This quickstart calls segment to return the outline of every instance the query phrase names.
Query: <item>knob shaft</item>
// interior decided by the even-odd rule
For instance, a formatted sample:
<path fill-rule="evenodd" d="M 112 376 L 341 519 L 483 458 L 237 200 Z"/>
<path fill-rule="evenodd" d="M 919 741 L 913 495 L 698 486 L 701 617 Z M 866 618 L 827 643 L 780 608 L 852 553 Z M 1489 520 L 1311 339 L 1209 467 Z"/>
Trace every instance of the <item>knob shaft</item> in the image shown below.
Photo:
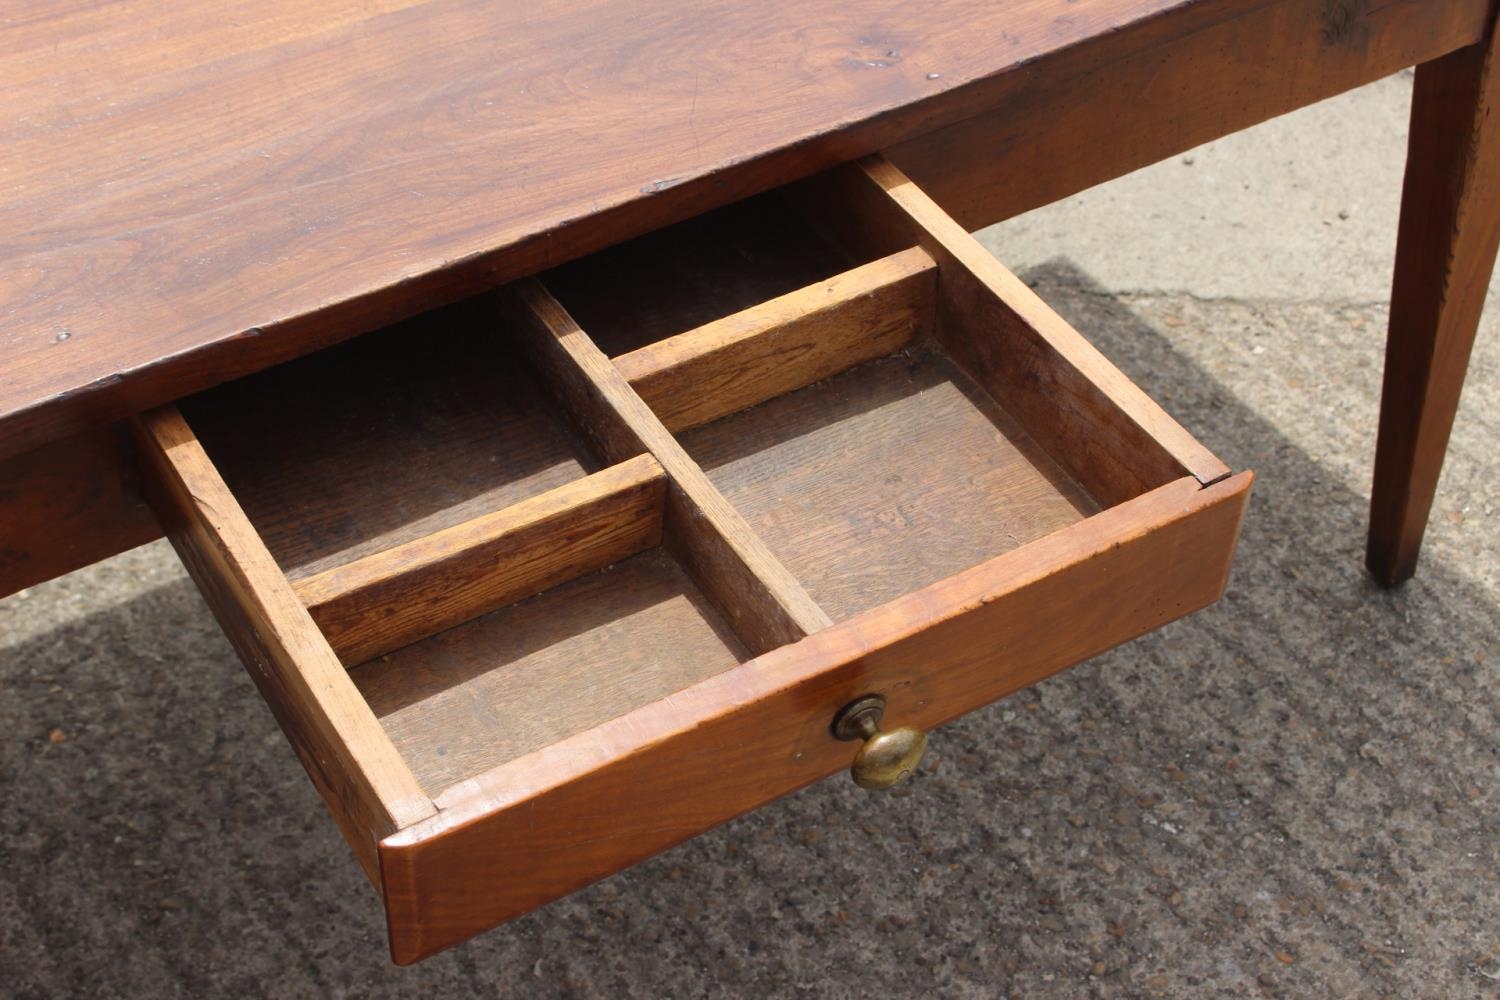
<path fill-rule="evenodd" d="M 887 789 L 909 778 L 924 755 L 928 741 L 927 733 L 914 727 L 903 727 L 887 731 L 879 730 L 879 724 L 885 711 L 886 699 L 880 695 L 867 695 L 848 704 L 837 714 L 831 728 L 834 736 L 842 741 L 862 740 L 863 744 L 856 754 L 851 767 L 851 776 L 857 785 L 873 790 Z"/>

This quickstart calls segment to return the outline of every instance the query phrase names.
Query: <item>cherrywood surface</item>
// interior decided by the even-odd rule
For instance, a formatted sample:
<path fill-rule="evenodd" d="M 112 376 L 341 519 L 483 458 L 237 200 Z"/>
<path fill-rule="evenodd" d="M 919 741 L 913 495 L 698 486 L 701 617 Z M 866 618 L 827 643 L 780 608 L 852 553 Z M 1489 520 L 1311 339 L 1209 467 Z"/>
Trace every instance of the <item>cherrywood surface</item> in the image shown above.
<path fill-rule="evenodd" d="M 392 0 L 374 5 L 196 1 L 145 8 L 121 2 L 58 7 L 22 0 L 0 27 L 0 138 L 4 151 L 0 254 L 0 457 L 190 392 L 796 178 L 984 114 L 1054 117 L 1082 152 L 1073 107 L 1115 91 L 1120 112 L 1086 150 L 1098 168 L 1065 167 L 1062 157 L 1016 171 L 979 144 L 949 143 L 941 156 L 1011 184 L 1018 173 L 1056 178 L 1038 197 L 1056 197 L 1172 150 L 1198 133 L 1176 124 L 1186 106 L 1195 128 L 1239 127 L 1480 39 L 1488 0 L 1400 4 L 1358 0 L 1020 0 L 981 4 L 950 0 L 896 6 L 871 0 L 779 0 L 737 7 L 692 0 L 647 10 L 618 0 L 547 0 L 516 6 L 469 0 Z M 1193 75 L 1199 90 L 1153 103 L 1150 77 L 1163 64 Z M 1265 100 L 1246 87 L 1243 66 L 1265 63 L 1266 78 L 1294 81 Z M 1240 36 L 1255 39 L 1247 57 L 1224 59 Z M 1148 133 L 1115 153 L 1110 137 Z"/>
<path fill-rule="evenodd" d="M 937 269 L 930 256 L 916 247 L 845 272 L 613 359 L 615 365 L 671 432 L 685 430 L 890 353 L 933 329 Z"/>
<path fill-rule="evenodd" d="M 383 732 L 380 725 L 256 533 L 188 425 L 173 406 L 142 415 L 135 425 L 150 497 L 172 543 L 270 707 L 361 864 L 377 886 L 376 840 L 392 831 L 431 815 L 434 807 Z"/>
<path fill-rule="evenodd" d="M 1487 46 L 1472 47 L 1419 68 L 1415 82 L 1384 374 L 1382 402 L 1372 496 L 1367 565 L 1378 581 L 1391 587 L 1413 576 L 1500 241 L 1500 121 L 1500 57 L 1496 35 Z"/>
<path fill-rule="evenodd" d="M 1215 3 L 1215 11 L 1186 30 L 1184 18 L 1166 39 L 1169 18 L 1160 19 L 1161 45 L 1113 49 L 1110 59 L 1082 49 L 997 77 L 993 107 L 962 121 L 890 147 L 884 152 L 966 228 L 977 229 L 1046 204 L 1212 140 L 1482 40 L 1492 12 L 1492 0 L 1286 0 L 1278 2 Z"/>
<path fill-rule="evenodd" d="M 453 63 L 482 59 L 476 1 L 300 4 L 276 0 L 147 8 L 107 2 L 30 18 L 31 0 L 0 25 L 0 143 L 11 166 L 0 192 L 0 457 L 305 352 L 391 320 L 883 147 L 969 229 L 1000 220 L 1216 137 L 1484 40 L 1491 0 L 1391 3 L 1374 0 L 1096 0 L 1059 7 L 1060 0 L 1020 0 L 983 5 L 912 4 L 867 17 L 868 4 L 758 4 L 749 33 L 738 19 L 646 17 L 622 28 L 619 9 L 587 37 L 593 5 L 581 4 L 570 47 L 541 51 L 529 39 L 562 39 L 570 15 L 551 3 L 496 15 L 529 19 L 525 29 L 496 33 L 523 56 L 455 75 Z M 126 474 L 134 457 L 94 450 L 85 463 L 64 450 L 46 450 L 25 471 L 57 483 L 99 477 L 75 492 L 66 545 L 52 532 L 54 509 L 22 492 L 0 495 L 0 532 L 12 556 L 0 568 L 0 596 L 140 543 L 140 502 Z M 580 189 L 591 173 L 630 178 L 603 201 Z M 865 58 L 863 42 L 896 39 L 901 60 Z M 887 100 L 886 110 L 864 119 L 847 110 Z M 430 59 L 447 22 L 463 27 Z M 914 76 L 928 58 L 947 65 Z M 411 37 L 393 43 L 390 20 Z M 807 141 L 775 146 L 794 131 Z"/>
<path fill-rule="evenodd" d="M 0 461 L 0 598 L 161 536 L 161 529 L 140 491 L 135 452 L 128 427 L 123 422 L 90 429 Z"/>
<path fill-rule="evenodd" d="M 1187 477 L 843 623 L 458 784 L 438 797 L 439 814 L 386 838 L 380 852 L 393 958 L 402 964 L 415 961 L 849 765 L 852 749 L 828 733 L 834 711 L 862 693 L 877 691 L 889 696 L 888 723 L 932 727 L 1209 603 L 1223 591 L 1251 477 L 1242 473 L 1207 488 Z"/>
<path fill-rule="evenodd" d="M 536 375 L 502 336 L 464 309 L 454 308 L 424 315 L 341 346 L 215 389 L 183 402 L 182 411 L 282 568 L 294 581 L 417 539 L 582 478 L 600 463 L 573 433 Z"/>
<path fill-rule="evenodd" d="M 1054 198 L 1216 135 L 1482 39 L 1489 0 L 1391 4 L 1373 0 L 1085 0 L 913 5 L 770 3 L 738 9 L 693 2 L 653 11 L 606 0 L 546 0 L 514 9 L 461 0 L 294 5 L 286 0 L 141 8 L 121 2 L 57 7 L 30 0 L 0 23 L 0 264 L 0 459 L 80 432 L 885 147 L 974 226 Z M 468 662 L 432 684 L 378 661 L 347 675 L 263 540 L 231 490 L 174 409 L 144 416 L 136 430 L 156 511 L 387 903 L 396 958 L 415 959 L 843 766 L 850 750 L 827 737 L 828 711 L 861 691 L 882 690 L 907 720 L 929 726 L 1210 601 L 1221 592 L 1250 477 L 1227 472 L 1102 368 L 1001 269 L 980 263 L 956 227 L 898 178 L 882 191 L 916 222 L 950 307 L 936 315 L 941 342 L 997 397 L 1041 371 L 1065 403 L 1083 394 L 1133 416 L 1125 450 L 1153 442 L 1191 475 L 1158 486 L 1172 464 L 1088 480 L 1095 456 L 1070 459 L 1069 434 L 1043 440 L 1110 508 L 835 625 L 624 379 L 539 285 L 522 294 L 531 354 L 564 389 L 565 406 L 610 462 L 650 453 L 667 478 L 664 545 L 408 647 L 457 643 Z M 1436 252 L 1438 272 L 1403 266 L 1393 308 L 1393 365 L 1418 372 L 1383 438 L 1377 501 L 1415 489 L 1387 511 L 1391 576 L 1410 571 L 1451 415 L 1494 246 L 1488 56 L 1471 52 L 1423 69 L 1416 102 L 1425 136 L 1456 123 L 1409 186 L 1401 253 Z M 681 643 L 666 672 L 645 663 L 635 683 L 497 753 L 485 749 L 445 774 L 432 719 L 399 738 L 424 775 L 419 779 L 354 686 L 368 684 L 390 730 L 467 685 L 474 735 L 496 727 L 483 704 L 518 705 L 504 665 L 531 664 L 537 691 L 560 681 L 563 660 L 529 658 L 547 631 L 580 651 L 566 663 L 612 663 L 651 630 Z M 562 429 L 516 460 L 541 478 L 502 468 L 502 492 L 469 510 L 473 483 L 393 514 L 408 538 L 366 522 L 325 552 L 281 556 L 292 571 L 322 572 L 577 481 L 599 464 Z M 0 562 L 7 588 L 137 539 L 127 456 L 106 446 L 19 466 L 48 490 L 101 473 L 64 518 L 79 540 L 72 550 Z M 982 324 L 1009 332 L 1014 354 L 963 353 L 955 330 L 995 295 L 1003 302 Z M 21 534 L 57 515 L 11 491 L 0 498 Z M 228 420 L 250 434 L 279 420 L 259 392 Z M 723 748 L 763 754 L 765 767 L 726 773 Z M 1045 415 L 1019 397 L 1006 399 L 1029 427 Z M 354 478 L 324 506 L 357 507 Z M 293 470 L 339 464 L 335 448 Z M 385 432 L 346 437 L 348 455 Z M 219 442 L 228 468 L 249 450 Z M 578 607 L 616 610 L 595 624 Z"/>
<path fill-rule="evenodd" d="M 1042 452 L 1019 425 L 933 345 L 921 344 L 685 433 L 682 444 L 749 524 L 833 620 L 842 620 L 968 568 L 1074 522 L 1098 509 L 1092 499 Z"/>
<path fill-rule="evenodd" d="M 495 512 L 297 581 L 293 588 L 344 663 L 352 665 L 374 657 L 660 543 L 666 476 L 650 456 L 641 456 Z"/>
<path fill-rule="evenodd" d="M 398 650 L 354 670 L 353 679 L 425 789 L 433 796 L 494 766 L 555 743 L 679 691 L 751 657 L 732 630 L 673 559 L 658 547 Z"/>

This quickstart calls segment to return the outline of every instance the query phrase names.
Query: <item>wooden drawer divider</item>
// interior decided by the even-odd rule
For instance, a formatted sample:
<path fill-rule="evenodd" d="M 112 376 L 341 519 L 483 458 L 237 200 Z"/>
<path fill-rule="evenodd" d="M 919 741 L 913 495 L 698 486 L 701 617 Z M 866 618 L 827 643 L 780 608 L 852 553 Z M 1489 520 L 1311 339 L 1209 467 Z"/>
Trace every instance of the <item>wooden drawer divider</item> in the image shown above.
<path fill-rule="evenodd" d="M 932 329 L 937 270 L 928 252 L 914 246 L 684 333 L 613 358 L 615 366 L 671 432 L 680 432 L 894 352 Z"/>
<path fill-rule="evenodd" d="M 831 624 L 831 620 L 749 527 L 610 361 L 539 281 L 526 278 L 496 293 L 496 302 L 524 342 L 529 357 L 559 387 L 559 395 L 578 426 L 587 428 L 608 457 L 647 450 L 668 474 L 666 538 L 697 581 L 755 654 L 795 642 Z"/>
<path fill-rule="evenodd" d="M 512 506 L 295 582 L 294 589 L 345 663 L 360 663 L 651 547 L 659 543 L 666 475 L 649 455 L 641 455 Z"/>

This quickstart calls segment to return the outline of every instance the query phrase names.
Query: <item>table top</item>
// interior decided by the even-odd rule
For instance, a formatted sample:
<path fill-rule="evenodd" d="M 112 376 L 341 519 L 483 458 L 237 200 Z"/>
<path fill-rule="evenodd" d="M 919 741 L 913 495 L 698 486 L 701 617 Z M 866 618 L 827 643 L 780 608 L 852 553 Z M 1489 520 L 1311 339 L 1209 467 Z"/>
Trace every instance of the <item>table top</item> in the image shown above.
<path fill-rule="evenodd" d="M 976 115 L 1015 95 L 1015 76 L 1083 65 L 1267 5 L 1271 0 L 937 0 L 898 5 L 867 0 L 764 0 L 754 3 L 534 0 L 525 4 L 460 0 L 184 0 L 172 4 L 20 0 L 0 24 L 0 457 L 306 352 L 406 315 Z"/>

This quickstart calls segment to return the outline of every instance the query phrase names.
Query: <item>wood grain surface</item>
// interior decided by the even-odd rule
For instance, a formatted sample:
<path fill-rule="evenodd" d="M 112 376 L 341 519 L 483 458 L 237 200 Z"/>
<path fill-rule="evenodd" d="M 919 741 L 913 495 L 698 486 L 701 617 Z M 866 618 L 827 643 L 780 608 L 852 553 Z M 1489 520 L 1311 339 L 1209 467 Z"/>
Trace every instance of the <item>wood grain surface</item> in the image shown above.
<path fill-rule="evenodd" d="M 828 278 L 870 258 L 834 245 L 777 189 L 616 245 L 538 276 L 606 355 L 617 356 L 709 323 Z"/>
<path fill-rule="evenodd" d="M 136 454 L 128 427 L 123 422 L 90 429 L 0 461 L 0 598 L 159 537 L 162 531 L 140 491 Z"/>
<path fill-rule="evenodd" d="M 1006 74 L 992 94 L 995 104 L 984 113 L 884 150 L 887 156 L 920 184 L 965 228 L 977 229 L 1049 203 L 1212 140 L 1482 40 L 1491 14 L 1492 0 L 1285 0 L 1217 5 L 1223 16 L 1203 21 L 1159 47 L 1142 47 L 1110 59 L 1047 59 Z"/>
<path fill-rule="evenodd" d="M 297 581 L 293 588 L 344 663 L 354 665 L 659 544 L 666 476 L 654 459 L 643 455 L 517 504 Z"/>
<path fill-rule="evenodd" d="M 516 6 L 457 0 L 354 5 L 202 0 L 144 8 L 122 2 L 65 6 L 22 0 L 0 25 L 0 234 L 0 458 L 77 429 L 151 406 L 816 171 L 1015 103 L 1063 106 L 1040 87 L 1128 61 L 1137 74 L 1178 44 L 1272 6 L 1316 7 L 1322 14 L 1283 27 L 1324 33 L 1328 50 L 1355 50 L 1327 74 L 1305 76 L 1286 100 L 1305 103 L 1351 85 L 1385 64 L 1391 35 L 1409 38 L 1399 57 L 1414 62 L 1477 40 L 1484 27 L 1485 0 L 1393 5 L 1354 0 L 1011 0 L 985 4 L 948 0 L 895 6 L 870 0 L 725 5 L 695 0 L 648 9 L 618 0 L 545 0 Z M 1123 121 L 1163 120 L 1176 110 L 1137 102 Z M 1107 143 L 1093 147 L 1104 173 L 1119 169 Z M 1209 66 L 1221 47 L 1200 45 L 1185 54 Z M 1256 50 L 1278 65 L 1278 37 Z M 1298 45 L 1291 55 L 1322 59 Z"/>
<path fill-rule="evenodd" d="M 182 411 L 282 568 L 297 580 L 428 535 L 582 478 L 600 465 L 513 346 L 464 309 L 454 308 L 424 315 L 338 347 L 184 400 Z"/>
<path fill-rule="evenodd" d="M 394 834 L 380 845 L 393 958 L 413 962 L 849 765 L 854 750 L 828 733 L 833 713 L 856 696 L 876 690 L 889 696 L 888 723 L 932 727 L 1209 603 L 1223 592 L 1251 478 L 1244 473 L 1204 489 L 1195 479 L 1183 479 L 772 653 L 466 781 L 438 796 L 439 815 Z"/>
<path fill-rule="evenodd" d="M 464 5 L 395 0 L 298 5 L 288 0 L 183 3 L 144 9 L 118 1 L 55 10 L 36 1 L 13 6 L 0 31 L 0 233 L 0 457 L 309 351 L 313 348 L 882 147 L 969 229 L 998 221 L 1216 137 L 1484 40 L 1491 0 L 1395 3 L 1366 0 L 1095 0 L 1057 12 L 1059 0 L 905 5 L 756 4 L 766 28 L 736 39 L 739 23 L 707 20 L 702 47 L 691 45 L 700 23 L 651 18 L 593 39 L 574 24 L 582 63 L 565 48 L 438 79 L 457 60 L 481 61 L 484 50 L 444 52 L 427 86 L 414 86 L 433 36 Z M 0 495 L 0 525 L 25 543 L 0 576 L 0 595 L 114 554 L 144 540 L 129 455 L 93 450 L 85 460 L 51 449 L 29 459 L 27 476 L 78 484 L 65 546 L 49 541 L 55 510 L 16 494 Z M 550 4 L 495 16 L 536 22 L 495 42 L 500 49 L 563 36 L 566 11 Z M 901 60 L 859 58 L 862 42 L 896 38 Z M 604 200 L 584 189 L 592 169 L 625 177 Z M 416 24 L 411 39 L 393 44 L 381 27 L 389 17 Z M 665 42 L 633 56 L 629 39 L 677 38 L 664 59 Z M 947 66 L 913 77 L 916 54 Z M 221 74 L 234 80 L 197 99 L 195 92 Z M 388 87 L 378 78 L 382 62 L 403 71 Z M 646 130 L 662 139 L 638 156 Z M 456 50 L 484 35 L 453 36 Z M 968 24 L 972 39 L 949 37 Z"/>
<path fill-rule="evenodd" d="M 605 454 L 618 458 L 645 448 L 669 476 L 665 523 L 666 543 L 755 655 L 799 639 L 830 624 L 830 619 L 749 527 L 605 355 L 536 279 L 525 279 L 497 293 L 496 299 L 510 326 L 520 334 L 538 368 L 547 372 L 577 424 L 594 428 L 596 441 Z"/>
<path fill-rule="evenodd" d="M 1372 574 L 1385 586 L 1394 586 L 1413 576 L 1500 242 L 1500 95 L 1500 35 L 1489 41 L 1419 68 L 1414 89 L 1383 384 L 1366 562 Z"/>
<path fill-rule="evenodd" d="M 924 343 L 683 434 L 684 446 L 750 526 L 836 622 L 961 571 L 1077 521 L 1099 509 L 1092 499 L 1048 458 L 1017 423 L 934 346 Z"/>
<path fill-rule="evenodd" d="M 987 390 L 1016 413 L 1030 433 L 1106 506 L 1120 502 L 1188 473 L 1206 484 L 1230 474 L 1226 466 L 936 204 L 930 197 L 884 158 L 872 157 L 846 172 L 831 174 L 848 189 L 865 225 L 892 228 L 907 226 L 939 265 L 940 278 L 937 335 L 952 354 Z"/>
<path fill-rule="evenodd" d="M 398 650 L 354 670 L 352 677 L 424 788 L 432 795 L 509 760 L 550 745 L 676 692 L 750 658 L 748 651 L 679 565 L 658 547 Z"/>
<path fill-rule="evenodd" d="M 376 840 L 432 814 L 434 808 L 261 541 L 193 433 L 174 406 L 144 414 L 135 423 L 147 489 L 167 534 L 265 699 L 367 874 L 379 886 Z"/>
<path fill-rule="evenodd" d="M 936 293 L 936 266 L 923 249 L 916 248 L 886 257 L 615 358 L 615 365 L 671 432 L 677 432 L 707 422 L 890 353 L 932 330 Z"/>

